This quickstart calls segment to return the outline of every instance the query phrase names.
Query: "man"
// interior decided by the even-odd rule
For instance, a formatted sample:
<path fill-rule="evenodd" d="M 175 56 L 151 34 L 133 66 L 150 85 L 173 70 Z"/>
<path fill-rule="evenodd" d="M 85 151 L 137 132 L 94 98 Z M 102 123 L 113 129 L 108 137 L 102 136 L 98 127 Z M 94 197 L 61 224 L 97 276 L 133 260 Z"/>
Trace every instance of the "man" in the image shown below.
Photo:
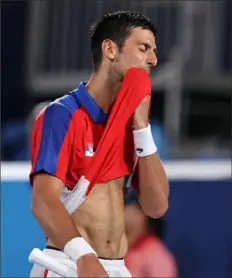
<path fill-rule="evenodd" d="M 131 12 L 118 12 L 105 15 L 100 21 L 91 27 L 91 48 L 93 64 L 93 73 L 87 84 L 81 83 L 77 89 L 52 103 L 38 116 L 33 129 L 32 138 L 32 168 L 30 179 L 33 186 L 32 201 L 32 211 L 48 238 L 44 252 L 60 260 L 72 261 L 77 270 L 77 277 L 130 277 L 129 271 L 125 267 L 123 259 L 127 251 L 127 242 L 124 225 L 124 206 L 123 202 L 126 173 L 123 167 L 119 167 L 116 179 L 95 185 L 89 196 L 84 201 L 70 216 L 62 202 L 62 197 L 75 186 L 89 164 L 93 156 L 105 127 L 109 112 L 113 105 L 121 84 L 129 68 L 133 67 L 142 68 L 149 74 L 151 68 L 157 65 L 155 34 L 155 30 L 150 20 L 142 15 Z M 141 205 L 145 213 L 153 217 L 160 217 L 165 213 L 168 207 L 168 196 L 169 190 L 167 178 L 157 153 L 150 130 L 148 119 L 150 100 L 147 96 L 137 108 L 133 116 L 133 132 L 134 136 L 143 137 L 141 148 L 148 148 L 146 156 L 138 158 L 139 193 Z M 42 277 L 49 272 L 36 265 L 32 268 L 31 277 Z M 53 273 L 48 273 L 49 277 L 58 277 Z"/>
<path fill-rule="evenodd" d="M 165 218 L 153 219 L 144 214 L 138 202 L 135 192 L 132 189 L 126 197 L 125 214 L 126 229 L 128 244 L 128 251 L 125 258 L 125 263 L 133 277 L 153 277 L 164 278 L 168 277 L 172 278 L 177 277 L 177 265 L 174 256 L 168 249 L 163 242 L 165 230 Z"/>

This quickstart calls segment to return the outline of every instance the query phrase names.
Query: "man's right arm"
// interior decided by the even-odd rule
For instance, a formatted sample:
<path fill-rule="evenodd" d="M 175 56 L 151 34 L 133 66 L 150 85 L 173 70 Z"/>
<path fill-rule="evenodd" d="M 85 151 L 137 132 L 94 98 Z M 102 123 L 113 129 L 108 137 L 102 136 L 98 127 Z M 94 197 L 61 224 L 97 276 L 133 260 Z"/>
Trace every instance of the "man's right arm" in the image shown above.
<path fill-rule="evenodd" d="M 60 200 L 61 191 L 66 181 L 66 176 L 68 169 L 68 165 L 71 157 L 74 128 L 72 117 L 73 112 L 66 107 L 58 103 L 53 103 L 40 113 L 35 121 L 32 132 L 31 145 L 31 159 L 32 167 L 30 175 L 30 180 L 32 187 L 32 211 L 37 220 L 47 236 L 50 238 L 57 248 L 63 249 L 66 243 L 71 239 L 80 236 L 72 221 L 72 220 L 67 211 Z"/>
<path fill-rule="evenodd" d="M 35 175 L 33 182 L 32 199 L 32 211 L 35 217 L 46 234 L 58 248 L 62 250 L 68 241 L 69 241 L 73 238 L 80 236 L 80 235 L 75 227 L 73 222 L 67 211 L 63 205 L 60 200 L 60 196 L 63 185 L 62 181 L 55 177 L 45 173 Z"/>
<path fill-rule="evenodd" d="M 32 187 L 32 212 L 45 233 L 57 247 L 65 252 L 73 261 L 77 263 L 78 269 L 78 277 L 92 277 L 96 274 L 106 278 L 107 274 L 97 259 L 95 251 L 92 248 L 80 235 L 74 224 L 70 215 L 60 200 L 61 192 L 66 181 L 66 176 L 71 155 L 72 155 L 72 145 L 75 128 L 72 119 L 72 113 L 64 106 L 58 103 L 54 103 L 47 107 L 45 111 L 40 113 L 35 122 L 32 133 L 31 150 L 31 157 L 32 169 L 30 175 L 30 180 Z"/>
<path fill-rule="evenodd" d="M 76 239 L 77 237 L 81 237 L 76 228 L 72 220 L 67 211 L 59 199 L 63 184 L 60 180 L 55 177 L 51 176 L 47 174 L 37 174 L 34 178 L 32 197 L 32 211 L 37 220 L 46 234 L 52 241 L 57 247 L 63 250 L 66 245 Z M 94 274 L 100 277 L 108 277 L 107 273 L 99 262 L 95 254 L 88 252 L 89 247 L 85 250 L 77 250 L 82 247 L 74 244 L 73 247 L 70 246 L 72 250 L 68 255 L 76 252 L 81 253 L 87 251 L 85 255 L 79 257 L 79 259 L 74 261 L 77 263 L 78 277 L 93 277 Z M 74 257 L 76 256 L 74 253 Z"/>

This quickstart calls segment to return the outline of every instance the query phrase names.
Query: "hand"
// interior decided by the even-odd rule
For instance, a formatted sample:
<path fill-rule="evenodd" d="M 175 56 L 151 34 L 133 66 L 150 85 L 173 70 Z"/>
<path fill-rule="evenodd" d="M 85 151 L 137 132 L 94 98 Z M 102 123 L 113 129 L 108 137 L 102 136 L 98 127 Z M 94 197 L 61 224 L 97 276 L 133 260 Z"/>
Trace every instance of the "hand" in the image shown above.
<path fill-rule="evenodd" d="M 77 277 L 109 277 L 107 273 L 104 269 L 103 267 L 98 260 L 98 259 L 95 255 L 91 254 L 90 254 L 80 257 L 79 259 L 76 263 L 77 265 Z"/>
<path fill-rule="evenodd" d="M 149 120 L 149 112 L 151 97 L 147 95 L 141 102 L 137 108 L 136 109 L 134 113 L 133 120 L 133 129 L 140 129 L 145 128 L 148 126 Z"/>

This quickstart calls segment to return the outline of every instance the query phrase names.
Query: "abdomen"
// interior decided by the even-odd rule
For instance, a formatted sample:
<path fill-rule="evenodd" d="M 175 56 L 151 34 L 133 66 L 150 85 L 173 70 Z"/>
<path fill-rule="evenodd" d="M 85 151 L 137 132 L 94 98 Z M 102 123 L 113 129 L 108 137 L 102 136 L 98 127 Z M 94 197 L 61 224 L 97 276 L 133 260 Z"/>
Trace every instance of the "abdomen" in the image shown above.
<path fill-rule="evenodd" d="M 96 185 L 90 194 L 82 204 L 72 215 L 72 217 L 80 234 L 90 243 L 100 257 L 111 258 L 117 258 L 124 257 L 127 251 L 127 242 L 125 232 L 123 189 L 124 178 L 120 178 L 105 184 L 100 184 Z"/>

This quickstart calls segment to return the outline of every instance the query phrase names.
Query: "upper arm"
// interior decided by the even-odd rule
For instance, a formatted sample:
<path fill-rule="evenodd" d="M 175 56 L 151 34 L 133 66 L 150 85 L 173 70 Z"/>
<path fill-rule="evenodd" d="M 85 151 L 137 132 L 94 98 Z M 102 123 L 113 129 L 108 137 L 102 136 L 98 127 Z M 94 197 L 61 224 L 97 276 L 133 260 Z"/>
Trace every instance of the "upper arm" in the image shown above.
<path fill-rule="evenodd" d="M 50 200 L 55 199 L 59 200 L 63 185 L 63 184 L 61 180 L 56 177 L 50 175 L 45 173 L 40 173 L 36 175 L 35 176 L 33 180 L 32 197 L 32 201 L 33 205 L 37 205 L 37 201 L 39 202 L 46 197 L 50 199 Z M 50 197 L 52 196 L 53 198 Z"/>
<path fill-rule="evenodd" d="M 68 167 L 72 146 L 74 127 L 73 129 L 72 114 L 66 107 L 58 103 L 54 103 L 49 106 L 39 115 L 34 124 L 31 141 L 31 159 L 32 167 L 30 175 L 30 181 L 32 186 L 35 175 L 39 173 L 46 173 L 53 176 L 59 178 L 64 184 Z"/>

